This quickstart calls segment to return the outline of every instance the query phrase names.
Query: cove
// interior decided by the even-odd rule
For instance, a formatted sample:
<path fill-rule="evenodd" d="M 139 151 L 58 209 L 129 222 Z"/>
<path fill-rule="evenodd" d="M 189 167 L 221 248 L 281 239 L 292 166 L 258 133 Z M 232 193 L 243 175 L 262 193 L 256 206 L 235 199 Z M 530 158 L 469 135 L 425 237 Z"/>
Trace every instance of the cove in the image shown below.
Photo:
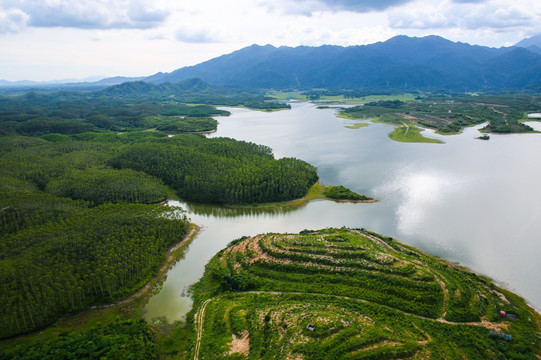
<path fill-rule="evenodd" d="M 297 157 L 317 167 L 321 182 L 327 185 L 343 185 L 358 193 L 377 198 L 379 202 L 366 204 L 337 203 L 325 200 L 315 200 L 300 208 L 280 210 L 229 209 L 222 207 L 181 202 L 171 202 L 187 210 L 192 221 L 203 228 L 187 249 L 185 257 L 169 270 L 166 280 L 158 293 L 150 299 L 144 310 L 144 316 L 149 322 L 162 317 L 170 322 L 182 319 L 191 308 L 191 300 L 186 290 L 202 276 L 205 264 L 231 241 L 240 237 L 272 232 L 279 233 L 333 227 L 365 228 L 389 236 L 427 252 L 468 267 L 473 271 L 488 276 L 504 287 L 516 292 L 530 302 L 537 310 L 541 309 L 541 210 L 541 168 L 536 157 L 541 153 L 541 134 L 491 135 L 489 141 L 476 140 L 480 126 L 465 129 L 460 135 L 442 136 L 426 129 L 424 136 L 442 140 L 444 144 L 401 143 L 390 140 L 388 135 L 393 129 L 391 125 L 371 123 L 367 127 L 349 128 L 355 121 L 336 117 L 336 109 L 318 109 L 312 103 L 292 103 L 291 111 L 263 112 L 227 107 L 232 116 L 219 118 L 218 131 L 208 137 L 224 136 L 270 146 L 276 157 Z"/>

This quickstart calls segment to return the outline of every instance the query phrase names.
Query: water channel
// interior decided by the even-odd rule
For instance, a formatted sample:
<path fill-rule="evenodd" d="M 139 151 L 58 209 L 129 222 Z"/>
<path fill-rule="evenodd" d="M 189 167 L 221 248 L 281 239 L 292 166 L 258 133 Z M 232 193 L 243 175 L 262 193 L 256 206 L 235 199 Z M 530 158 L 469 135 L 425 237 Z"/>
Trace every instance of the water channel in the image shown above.
<path fill-rule="evenodd" d="M 232 116 L 219 118 L 218 132 L 208 136 L 224 136 L 270 146 L 276 157 L 294 157 L 302 159 L 316 166 L 322 183 L 346 186 L 359 193 L 378 198 L 378 202 L 370 204 L 354 204 L 317 200 L 299 208 L 280 211 L 233 210 L 215 206 L 177 202 L 173 203 L 185 209 L 193 222 L 203 227 L 184 256 L 169 272 L 160 292 L 151 298 L 144 311 L 144 316 L 149 322 L 161 317 L 170 322 L 183 319 L 191 307 L 191 299 L 186 293 L 188 287 L 200 278 L 208 261 L 231 241 L 245 235 L 272 232 L 298 232 L 304 229 L 339 227 L 365 228 L 386 235 L 430 253 L 466 266 L 476 272 L 489 276 L 502 286 L 516 292 L 527 299 L 537 310 L 541 309 L 541 169 L 541 134 L 491 135 L 489 141 L 478 140 L 478 127 L 467 128 L 461 135 L 443 136 L 427 130 L 422 133 L 426 136 L 443 140 L 444 144 L 401 143 L 390 140 L 387 134 L 394 129 L 390 125 L 370 123 L 367 127 L 353 129 L 344 127 L 357 121 L 338 118 L 334 109 L 318 109 L 312 103 L 293 103 L 290 111 L 264 112 L 231 108 Z M 538 131 L 540 123 L 532 123 Z"/>

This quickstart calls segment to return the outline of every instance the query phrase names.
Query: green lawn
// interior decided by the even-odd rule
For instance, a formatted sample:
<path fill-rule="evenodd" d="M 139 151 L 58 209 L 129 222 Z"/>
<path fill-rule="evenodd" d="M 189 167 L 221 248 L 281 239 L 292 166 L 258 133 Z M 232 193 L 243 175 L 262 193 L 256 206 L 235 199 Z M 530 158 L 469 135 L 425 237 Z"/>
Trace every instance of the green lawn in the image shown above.
<path fill-rule="evenodd" d="M 443 143 L 442 141 L 435 139 L 425 137 L 420 134 L 425 129 L 418 128 L 410 124 L 411 125 L 406 125 L 398 126 L 394 131 L 389 134 L 389 137 L 393 140 L 401 142 L 429 143 Z"/>
<path fill-rule="evenodd" d="M 345 127 L 351 129 L 358 129 L 360 128 L 369 126 L 369 123 L 365 122 L 358 122 L 350 125 L 346 125 Z"/>

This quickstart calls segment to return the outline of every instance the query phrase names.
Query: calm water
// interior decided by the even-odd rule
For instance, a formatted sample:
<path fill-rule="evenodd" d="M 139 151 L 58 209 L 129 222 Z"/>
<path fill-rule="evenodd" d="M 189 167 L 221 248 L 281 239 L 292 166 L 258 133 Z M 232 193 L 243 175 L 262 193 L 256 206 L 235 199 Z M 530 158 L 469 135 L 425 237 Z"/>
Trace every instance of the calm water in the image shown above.
<path fill-rule="evenodd" d="M 378 198 L 379 202 L 371 204 L 348 204 L 319 200 L 297 209 L 285 211 L 234 211 L 217 207 L 175 202 L 185 209 L 193 222 L 202 226 L 202 230 L 189 247 L 185 259 L 180 261 L 171 269 L 160 293 L 150 299 L 145 310 L 145 319 L 150 320 L 162 317 L 170 321 L 181 320 L 192 305 L 186 293 L 188 287 L 200 278 L 209 259 L 233 240 L 242 236 L 270 232 L 297 232 L 301 230 L 343 226 L 369 229 L 389 236 L 451 261 L 456 261 L 492 278 L 501 285 L 522 295 L 537 309 L 541 309 L 541 170 L 539 159 L 541 152 L 541 134 L 505 135 L 492 135 L 489 141 L 475 140 L 479 133 L 476 128 L 468 128 L 461 135 L 441 136 L 425 130 L 425 135 L 443 140 L 445 144 L 398 143 L 390 140 L 387 135 L 392 129 L 390 125 L 374 124 L 358 129 L 350 129 L 343 127 L 356 121 L 337 118 L 333 109 L 320 110 L 310 103 L 294 103 L 291 110 L 270 113 L 231 108 L 231 117 L 219 118 L 218 132 L 210 136 L 225 136 L 271 146 L 276 157 L 298 157 L 316 166 L 323 184 L 342 184 L 357 192 Z M 533 123 L 536 129 L 541 130 L 538 123 Z"/>

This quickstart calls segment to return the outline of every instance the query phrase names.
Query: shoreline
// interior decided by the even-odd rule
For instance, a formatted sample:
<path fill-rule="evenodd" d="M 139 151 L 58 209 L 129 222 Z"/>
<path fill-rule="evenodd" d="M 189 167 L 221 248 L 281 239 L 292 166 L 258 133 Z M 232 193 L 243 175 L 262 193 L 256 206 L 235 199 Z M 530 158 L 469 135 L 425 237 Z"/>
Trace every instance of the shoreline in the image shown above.
<path fill-rule="evenodd" d="M 187 233 L 179 241 L 165 251 L 167 256 L 159 270 L 140 288 L 135 292 L 116 302 L 107 304 L 95 305 L 73 313 L 66 313 L 49 325 L 31 332 L 19 334 L 8 338 L 0 339 L 0 351 L 10 348 L 18 344 L 31 343 L 38 341 L 44 341 L 51 338 L 57 337 L 59 334 L 67 332 L 78 332 L 83 331 L 99 323 L 106 323 L 119 316 L 129 318 L 142 318 L 141 312 L 145 303 L 138 302 L 148 300 L 149 296 L 153 295 L 155 288 L 163 283 L 168 271 L 176 262 L 180 260 L 185 250 L 191 243 L 200 230 L 200 226 L 190 222 L 190 227 Z"/>
<path fill-rule="evenodd" d="M 157 273 L 138 290 L 126 298 L 118 301 L 114 303 L 98 305 L 89 309 L 96 309 L 111 308 L 117 306 L 125 305 L 142 297 L 148 294 L 153 287 L 158 284 L 161 279 L 174 264 L 179 260 L 181 255 L 180 251 L 183 251 L 193 240 L 201 228 L 198 224 L 190 223 L 190 228 L 187 234 L 177 243 L 168 249 L 166 253 L 167 257 L 165 261 Z"/>
<path fill-rule="evenodd" d="M 300 207 L 305 205 L 311 201 L 319 199 L 343 203 L 374 203 L 379 201 L 373 198 L 362 200 L 334 199 L 328 197 L 324 195 L 325 190 L 329 187 L 322 184 L 318 180 L 308 191 L 306 195 L 301 198 L 288 201 L 256 204 L 238 204 L 222 205 L 226 208 L 233 209 L 263 209 L 267 210 L 282 209 L 288 209 L 294 207 Z"/>
<path fill-rule="evenodd" d="M 209 134 L 217 132 L 217 128 L 216 128 L 212 130 L 194 131 L 192 131 L 173 133 L 168 133 L 167 136 L 169 137 L 173 137 L 177 135 L 188 134 Z"/>

